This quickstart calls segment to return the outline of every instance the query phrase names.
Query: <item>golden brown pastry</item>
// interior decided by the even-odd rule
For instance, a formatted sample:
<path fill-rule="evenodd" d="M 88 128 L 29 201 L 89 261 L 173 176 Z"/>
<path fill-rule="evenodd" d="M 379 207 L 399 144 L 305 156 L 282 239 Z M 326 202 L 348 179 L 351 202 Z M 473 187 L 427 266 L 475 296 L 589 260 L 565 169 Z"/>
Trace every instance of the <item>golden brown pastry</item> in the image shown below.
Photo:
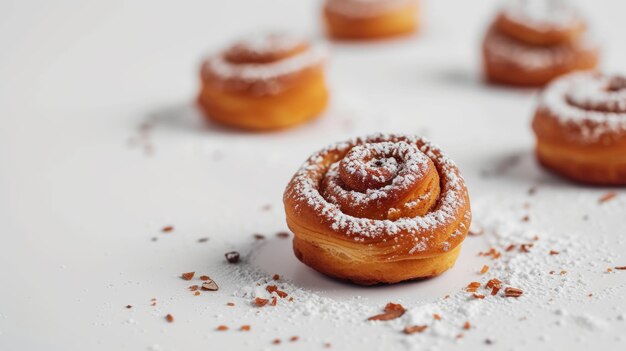
<path fill-rule="evenodd" d="M 323 11 L 324 18 L 328 34 L 332 37 L 339 39 L 369 39 L 389 37 L 412 33 L 418 28 L 418 0 L 326 0 Z"/>
<path fill-rule="evenodd" d="M 597 48 L 586 36 L 586 25 L 584 21 L 570 4 L 561 0 L 541 0 L 521 1 L 512 2 L 499 13 L 487 32 L 483 45 L 483 61 L 486 78 L 491 82 L 519 86 L 542 86 L 557 77 L 573 71 L 593 69 L 598 65 L 599 53 Z"/>
<path fill-rule="evenodd" d="M 294 233 L 293 248 L 298 260 L 327 275 L 365 285 L 396 282 L 439 275 L 454 265 L 471 221 L 470 203 L 466 186 L 455 164 L 434 145 L 418 137 L 398 135 L 375 135 L 332 145 L 312 155 L 290 181 L 283 197 L 289 227 Z"/>
<path fill-rule="evenodd" d="M 565 76 L 551 83 L 543 93 L 533 123 L 533 128 L 537 138 L 536 153 L 541 164 L 557 173 L 574 180 L 586 183 L 609 185 L 626 185 L 626 76 L 614 76 L 588 72 L 580 72 Z"/>
<path fill-rule="evenodd" d="M 210 57 L 203 64 L 201 70 L 201 88 L 198 98 L 198 102 L 207 118 L 230 126 L 254 130 L 266 130 L 283 128 L 299 124 L 318 116 L 326 107 L 328 99 L 323 67 L 325 55 L 324 50 L 300 38 L 285 34 L 273 33 L 255 36 L 238 42 L 226 50 Z"/>

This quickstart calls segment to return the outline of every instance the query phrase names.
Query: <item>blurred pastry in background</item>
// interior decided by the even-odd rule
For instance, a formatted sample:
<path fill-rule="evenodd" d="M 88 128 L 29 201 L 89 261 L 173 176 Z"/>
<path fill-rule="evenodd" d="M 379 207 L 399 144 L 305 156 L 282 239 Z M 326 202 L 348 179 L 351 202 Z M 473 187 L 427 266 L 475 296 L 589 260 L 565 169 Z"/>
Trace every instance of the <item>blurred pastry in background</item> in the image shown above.
<path fill-rule="evenodd" d="M 542 165 L 555 172 L 571 179 L 586 183 L 604 185 L 626 185 L 626 75 L 608 75 L 590 72 L 578 72 L 563 77 L 551 83 L 542 94 L 540 102 L 533 121 L 533 129 L 537 137 L 536 150 L 537 158 Z"/>
<path fill-rule="evenodd" d="M 597 67 L 599 60 L 599 48 L 589 39 L 586 23 L 570 2 L 563 0 L 511 0 L 500 12 L 488 30 L 482 46 L 484 70 L 487 80 L 495 83 L 519 86 L 542 86 L 559 76 L 578 70 L 589 70 Z"/>
<path fill-rule="evenodd" d="M 257 34 L 241 40 L 224 50 L 207 58 L 201 66 L 201 88 L 197 101 L 207 118 L 233 127 L 255 130 L 269 130 L 290 127 L 313 119 L 325 109 L 329 96 L 325 80 L 324 67 L 326 53 L 323 48 L 297 36 L 281 33 Z"/>
<path fill-rule="evenodd" d="M 328 35 L 337 39 L 373 39 L 390 37 L 414 33 L 418 27 L 418 0 L 326 0 L 323 9 L 323 15 Z"/>

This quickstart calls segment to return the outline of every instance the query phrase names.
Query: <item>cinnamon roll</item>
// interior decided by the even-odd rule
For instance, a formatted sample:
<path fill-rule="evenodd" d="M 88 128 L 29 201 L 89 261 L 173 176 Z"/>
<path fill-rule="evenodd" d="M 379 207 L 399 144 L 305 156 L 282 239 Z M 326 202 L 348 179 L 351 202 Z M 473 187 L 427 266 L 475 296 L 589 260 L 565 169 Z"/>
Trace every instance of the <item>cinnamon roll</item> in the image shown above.
<path fill-rule="evenodd" d="M 483 61 L 486 77 L 490 82 L 521 86 L 542 86 L 557 77 L 573 71 L 594 69 L 599 63 L 599 50 L 588 37 L 585 22 L 571 4 L 562 0 L 518 0 L 512 2 L 500 12 L 488 30 L 483 43 Z"/>
<path fill-rule="evenodd" d="M 547 168 L 568 178 L 585 183 L 605 185 L 626 185 L 626 76 L 604 74 L 588 72 L 579 72 L 562 77 L 549 85 L 543 93 L 532 125 L 537 139 L 536 154 L 540 163 Z"/>
<path fill-rule="evenodd" d="M 455 164 L 438 148 L 422 138 L 400 135 L 375 135 L 332 145 L 312 155 L 294 176 L 288 185 L 283 198 L 289 227 L 294 233 L 293 247 L 296 257 L 305 264 L 327 275 L 365 285 L 396 282 L 439 275 L 454 265 L 471 221 L 470 203 L 466 186 Z"/>
<path fill-rule="evenodd" d="M 299 124 L 318 116 L 327 106 L 328 96 L 323 69 L 325 58 L 324 50 L 301 38 L 285 34 L 270 33 L 255 36 L 237 42 L 229 48 L 206 59 L 201 68 L 201 88 L 198 98 L 199 105 L 204 112 L 207 118 L 230 126 L 255 130 L 279 129 Z"/>
<path fill-rule="evenodd" d="M 326 0 L 323 11 L 324 18 L 327 30 L 330 36 L 339 39 L 368 39 L 389 37 L 412 33 L 418 28 L 418 0 Z"/>

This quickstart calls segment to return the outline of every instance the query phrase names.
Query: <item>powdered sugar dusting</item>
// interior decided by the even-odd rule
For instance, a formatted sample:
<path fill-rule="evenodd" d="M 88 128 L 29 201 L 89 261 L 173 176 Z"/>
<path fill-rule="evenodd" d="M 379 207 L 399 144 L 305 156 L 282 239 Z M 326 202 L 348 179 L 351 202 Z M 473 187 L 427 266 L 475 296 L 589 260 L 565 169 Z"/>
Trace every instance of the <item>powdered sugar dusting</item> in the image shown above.
<path fill-rule="evenodd" d="M 226 79 L 237 78 L 249 81 L 256 80 L 267 80 L 294 73 L 308 66 L 320 63 L 324 57 L 324 51 L 317 47 L 306 52 L 277 62 L 265 64 L 233 64 L 225 60 L 223 56 L 216 56 L 208 60 L 206 68 Z"/>
<path fill-rule="evenodd" d="M 538 46 L 524 43 L 518 40 L 509 37 L 495 28 L 491 28 L 488 33 L 485 42 L 485 49 L 490 55 L 490 59 L 495 61 L 509 64 L 526 69 L 544 69 L 547 67 L 565 65 L 575 60 L 581 51 L 587 51 L 594 54 L 598 49 L 588 37 L 582 37 L 574 44 L 550 46 Z M 575 45 L 577 51 L 573 51 L 571 45 Z"/>
<path fill-rule="evenodd" d="M 252 305 L 255 298 L 271 298 L 275 296 L 267 292 L 267 285 L 276 285 L 295 299 L 291 302 L 282 301 L 274 308 L 283 310 L 280 315 L 286 315 L 304 325 L 315 319 L 324 320 L 347 331 L 373 326 L 379 328 L 389 328 L 398 333 L 398 339 L 407 349 L 414 350 L 427 349 L 431 350 L 448 349 L 456 344 L 466 344 L 471 337 L 475 343 L 477 337 L 497 343 L 519 327 L 519 322 L 527 318 L 535 321 L 539 318 L 547 320 L 545 328 L 576 328 L 575 330 L 602 332 L 615 327 L 606 319 L 593 314 L 577 312 L 577 305 L 588 301 L 587 292 L 591 287 L 584 277 L 589 273 L 598 273 L 598 266 L 588 264 L 599 255 L 611 260 L 614 255 L 607 247 L 590 249 L 581 236 L 573 235 L 557 235 L 551 232 L 532 229 L 522 223 L 516 210 L 507 208 L 492 198 L 483 198 L 475 207 L 480 215 L 476 220 L 484 230 L 484 235 L 474 240 L 486 240 L 488 246 L 502 253 L 498 259 L 488 259 L 489 271 L 485 274 L 467 278 L 462 287 L 474 280 L 482 285 L 476 291 L 485 298 L 477 298 L 462 288 L 441 297 L 427 300 L 393 301 L 402 303 L 407 309 L 406 313 L 398 319 L 382 322 L 367 322 L 366 318 L 380 311 L 366 299 L 357 297 L 339 301 L 299 287 L 291 282 L 281 280 L 277 282 L 259 272 L 251 274 L 247 266 L 240 270 L 242 287 L 236 290 L 235 296 L 248 300 Z M 500 279 L 502 287 L 494 296 L 484 285 L 491 279 Z M 427 326 L 422 332 L 410 335 L 401 334 L 404 327 L 417 326 Z M 506 297 L 504 290 L 508 287 L 514 287 L 524 291 L 520 297 Z M 532 244 L 527 251 L 518 250 L 519 246 Z M 549 254 L 554 248 L 559 250 L 557 255 Z M 548 331 L 538 337 L 546 338 L 550 335 Z M 419 282 L 414 288 L 420 289 Z M 516 250 L 508 250 L 513 245 Z"/>
<path fill-rule="evenodd" d="M 593 60 L 598 55 L 599 49 L 592 39 L 576 9 L 569 2 L 560 0 L 517 0 L 508 2 L 504 7 L 487 33 L 484 43 L 484 50 L 490 62 L 506 66 L 510 65 L 523 70 L 549 70 L 555 67 L 565 68 L 569 67 L 573 68 L 578 66 L 581 60 Z M 555 36 L 555 32 L 562 36 L 561 40 L 550 45 L 539 45 L 529 40 L 524 36 L 519 36 L 517 32 L 532 32 L 536 36 L 541 36 L 549 38 Z"/>
<path fill-rule="evenodd" d="M 375 135 L 364 139 L 359 138 L 345 142 L 334 144 L 311 156 L 296 174 L 292 181 L 295 186 L 289 187 L 285 195 L 299 200 L 301 204 L 307 206 L 320 215 L 325 221 L 329 222 L 334 230 L 343 231 L 349 236 L 364 237 L 376 237 L 397 234 L 403 232 L 416 237 L 427 236 L 436 229 L 453 221 L 466 203 L 466 198 L 461 194 L 466 194 L 465 186 L 463 180 L 459 174 L 455 164 L 436 147 L 426 140 L 410 136 L 392 135 Z M 443 187 L 438 204 L 435 209 L 422 217 L 402 218 L 395 221 L 387 220 L 376 220 L 365 218 L 358 218 L 344 214 L 337 205 L 327 200 L 319 191 L 320 182 L 328 171 L 337 160 L 328 160 L 329 155 L 344 154 L 354 146 L 374 141 L 396 140 L 401 139 L 416 145 L 420 151 L 438 165 L 438 169 Z M 368 196 L 377 196 L 375 191 Z"/>
<path fill-rule="evenodd" d="M 294 314 L 298 316 L 313 318 L 317 318 L 330 321 L 336 324 L 342 322 L 357 323 L 362 321 L 362 314 L 352 313 L 342 313 L 345 311 L 361 311 L 361 313 L 372 310 L 371 308 L 360 303 L 358 298 L 340 301 L 321 296 L 305 289 L 300 288 L 288 281 L 275 281 L 270 277 L 260 272 L 256 272 L 256 274 L 243 273 L 246 277 L 247 285 L 243 285 L 233 293 L 234 296 L 248 300 L 253 307 L 256 298 L 267 299 L 271 299 L 275 298 L 280 299 L 277 303 L 278 309 L 285 309 L 289 310 L 289 314 Z M 282 299 L 275 292 L 269 293 L 267 287 L 270 286 L 277 286 L 279 290 L 286 293 L 287 297 Z M 255 279 L 250 279 L 254 276 L 258 277 Z"/>
<path fill-rule="evenodd" d="M 562 125 L 573 124 L 579 127 L 582 140 L 595 141 L 608 134 L 626 132 L 626 90 L 611 91 L 610 88 L 613 77 L 590 72 L 578 72 L 561 78 L 551 83 L 544 91 L 540 100 L 539 109 L 547 112 L 550 117 L 557 119 Z"/>
<path fill-rule="evenodd" d="M 474 207 L 483 215 L 476 219 L 485 230 L 485 237 L 491 247 L 502 253 L 500 258 L 489 262 L 489 272 L 475 279 L 482 285 L 476 292 L 487 297 L 475 298 L 471 293 L 460 291 L 445 298 L 421 304 L 409 309 L 400 321 L 390 323 L 390 327 L 400 331 L 404 326 L 423 325 L 429 327 L 418 335 L 407 336 L 404 341 L 409 349 L 430 349 L 463 342 L 463 333 L 475 333 L 474 328 L 484 331 L 482 335 L 489 335 L 490 342 L 496 341 L 505 333 L 493 325 L 492 319 L 508 315 L 515 311 L 525 319 L 541 312 L 547 308 L 554 311 L 554 327 L 566 327 L 569 322 L 584 330 L 606 330 L 612 326 L 604 319 L 590 314 L 570 313 L 558 305 L 557 301 L 581 302 L 588 298 L 584 292 L 590 289 L 581 272 L 593 255 L 575 236 L 554 236 L 549 233 L 531 230 L 520 224 L 516 215 L 511 211 L 496 209 L 486 202 Z M 485 289 L 485 282 L 495 278 L 501 281 L 502 287 L 496 295 L 491 295 L 491 289 Z M 505 297 L 505 287 L 514 287 L 523 290 L 523 295 L 518 298 Z M 526 243 L 532 243 L 532 247 L 527 253 L 509 249 L 513 244 L 517 247 Z M 555 248 L 563 248 L 558 255 L 549 255 L 549 251 Z M 461 326 L 470 321 L 470 331 Z M 559 270 L 559 267 L 566 267 L 572 271 Z M 608 258 L 612 255 L 608 252 L 603 252 Z M 511 323 L 512 329 L 517 324 Z"/>
<path fill-rule="evenodd" d="M 572 82 L 566 95 L 566 99 L 571 105 L 589 110 L 612 112 L 622 114 L 626 114 L 626 86 L 613 86 L 615 82 L 623 82 L 624 77 L 617 76 L 613 77 L 606 75 L 593 74 L 591 78 L 589 77 L 585 80 L 584 84 L 579 81 Z M 584 79 L 580 78 L 581 82 Z"/>
<path fill-rule="evenodd" d="M 306 41 L 304 38 L 296 35 L 285 33 L 270 33 L 268 34 L 259 32 L 243 38 L 234 44 L 232 48 L 241 48 L 261 55 L 266 54 L 270 54 L 274 52 L 285 52 L 290 51 L 296 48 Z"/>
<path fill-rule="evenodd" d="M 225 53 L 220 53 L 208 58 L 203 65 L 201 74 L 217 77 L 223 85 L 227 85 L 235 90 L 247 88 L 252 83 L 255 91 L 259 95 L 270 94 L 276 94 L 282 91 L 284 87 L 281 80 L 283 78 L 313 67 L 323 64 L 327 56 L 326 48 L 318 44 L 311 44 L 305 50 L 279 60 L 271 62 L 230 62 Z M 288 51 L 307 42 L 302 39 L 288 35 L 280 36 L 274 35 L 259 35 L 240 41 L 236 45 L 244 46 L 248 50 L 263 55 L 275 51 L 279 52 Z"/>
<path fill-rule="evenodd" d="M 571 4 L 571 2 L 563 0 L 515 0 L 508 1 L 503 10 L 509 19 L 532 26 L 536 30 L 548 30 L 556 28 L 566 28 L 580 20 L 578 12 Z"/>
<path fill-rule="evenodd" d="M 358 145 L 351 149 L 342 161 L 332 164 L 325 176 L 323 182 L 329 191 L 326 196 L 331 202 L 336 203 L 335 196 L 349 201 L 351 205 L 368 207 L 382 198 L 386 198 L 392 194 L 404 195 L 416 182 L 420 182 L 428 166 L 428 157 L 418 150 L 416 146 L 403 142 L 394 143 L 388 142 L 381 142 L 372 144 Z M 343 189 L 344 183 L 356 189 Z M 349 175 L 343 177 L 340 168 Z M 402 160 L 401 165 L 396 161 L 396 157 Z"/>

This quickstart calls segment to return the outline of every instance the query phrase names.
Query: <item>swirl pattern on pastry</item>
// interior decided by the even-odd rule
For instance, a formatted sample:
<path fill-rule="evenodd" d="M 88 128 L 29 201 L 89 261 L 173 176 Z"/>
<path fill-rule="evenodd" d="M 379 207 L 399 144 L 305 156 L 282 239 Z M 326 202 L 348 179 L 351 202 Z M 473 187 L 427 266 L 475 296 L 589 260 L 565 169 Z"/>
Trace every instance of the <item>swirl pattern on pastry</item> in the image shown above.
<path fill-rule="evenodd" d="M 328 33 L 333 37 L 340 39 L 363 39 L 388 37 L 411 33 L 415 31 L 418 25 L 417 20 L 418 0 L 326 0 L 324 7 L 324 17 Z"/>
<path fill-rule="evenodd" d="M 206 59 L 201 68 L 201 89 L 198 100 L 208 118 L 233 126 L 251 129 L 273 129 L 285 127 L 303 122 L 316 116 L 325 108 L 328 98 L 323 71 L 326 54 L 325 49 L 296 36 L 280 33 L 256 35 L 237 42 L 227 49 Z"/>
<path fill-rule="evenodd" d="M 500 12 L 487 32 L 483 44 L 483 55 L 484 67 L 487 78 L 493 82 L 513 85 L 532 86 L 541 86 L 559 76 L 573 71 L 591 69 L 597 66 L 599 53 L 597 46 L 593 44 L 586 34 L 586 24 L 571 5 L 560 0 L 534 1 L 517 1 L 506 7 Z"/>
<path fill-rule="evenodd" d="M 436 147 L 422 138 L 400 135 L 376 135 L 333 145 L 311 156 L 289 183 L 284 198 L 288 225 L 294 233 L 294 252 L 302 262 L 323 273 L 362 284 L 389 283 L 438 275 L 453 266 L 469 227 L 471 215 L 467 190 L 455 164 Z"/>
<path fill-rule="evenodd" d="M 543 93 L 533 123 L 533 128 L 537 138 L 537 157 L 544 166 L 572 179 L 586 183 L 622 185 L 626 183 L 626 76 L 608 75 L 591 72 L 580 72 L 565 76 L 551 83 Z"/>

